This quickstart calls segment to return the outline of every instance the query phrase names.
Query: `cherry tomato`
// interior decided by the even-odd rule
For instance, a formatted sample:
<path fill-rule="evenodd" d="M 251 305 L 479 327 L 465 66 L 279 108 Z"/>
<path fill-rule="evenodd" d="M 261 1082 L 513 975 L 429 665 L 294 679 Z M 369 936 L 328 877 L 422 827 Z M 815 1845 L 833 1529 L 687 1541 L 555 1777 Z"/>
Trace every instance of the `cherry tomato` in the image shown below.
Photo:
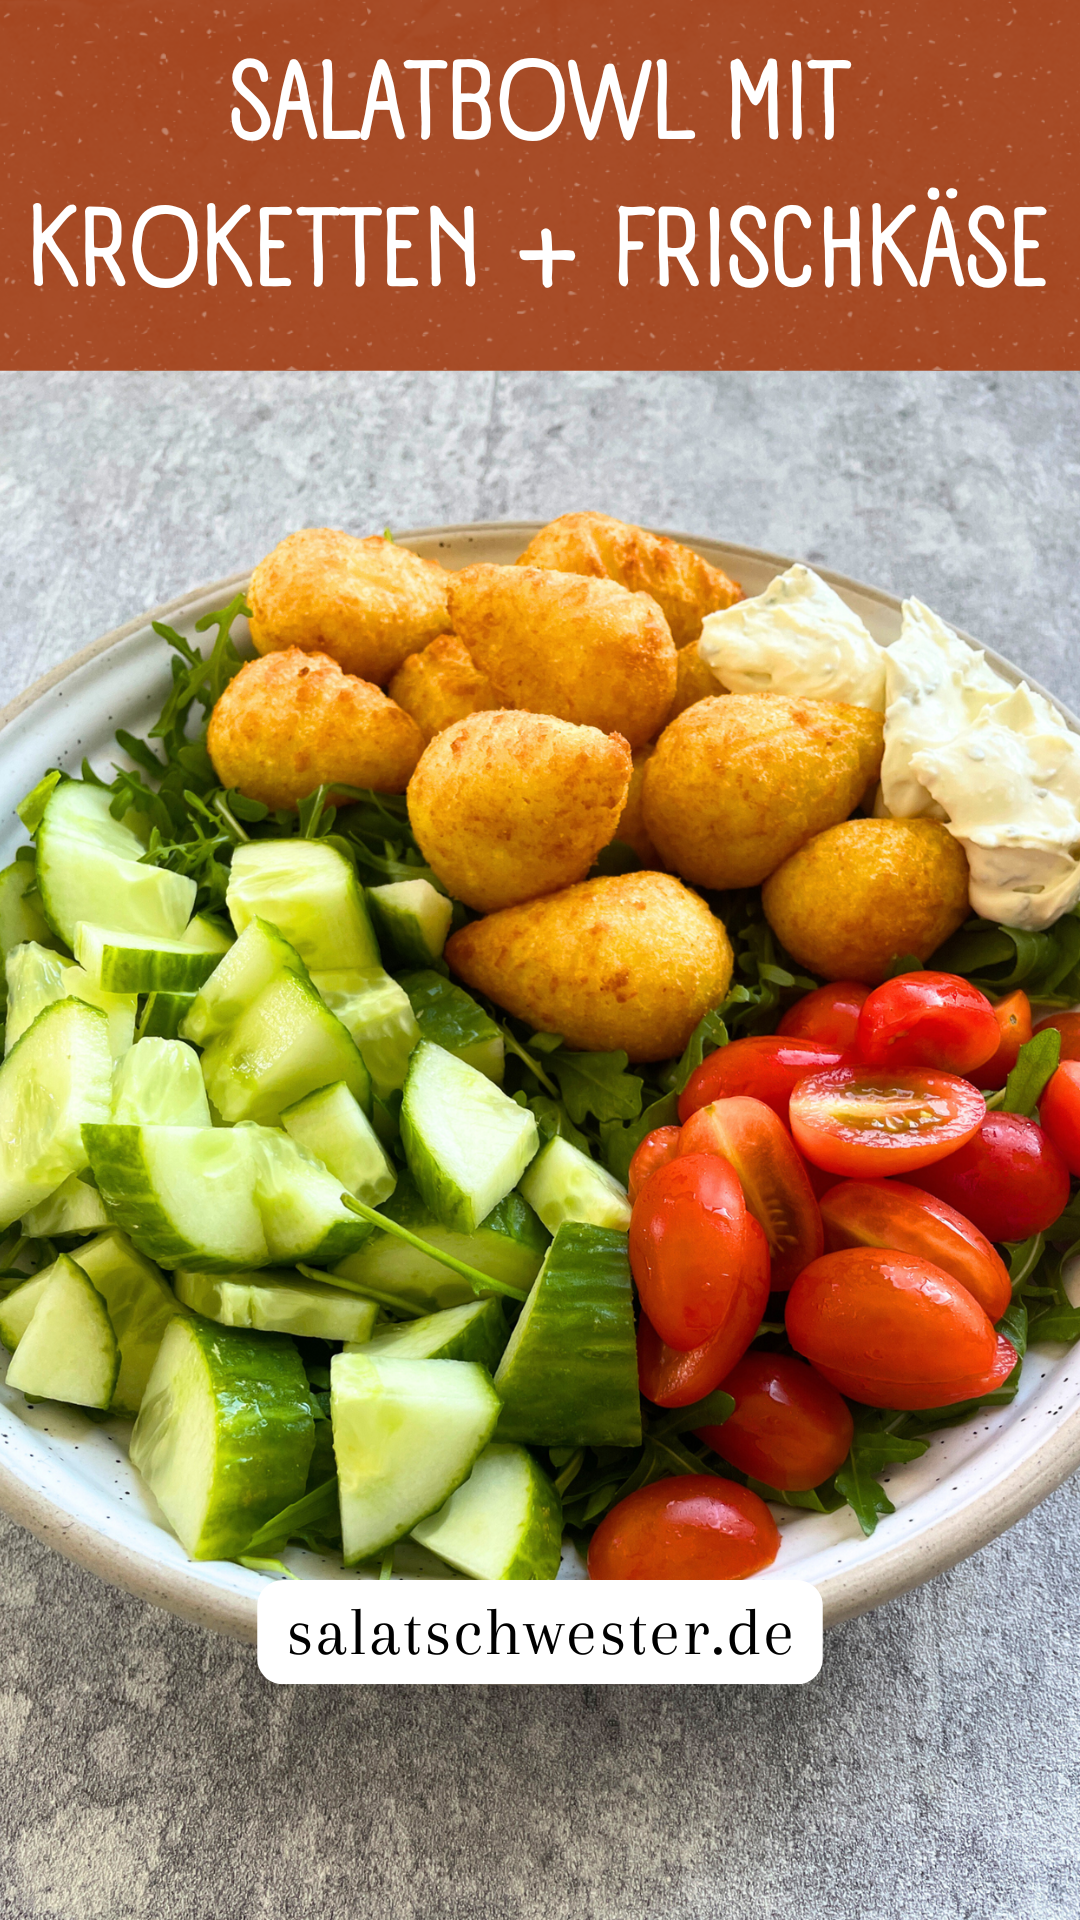
<path fill-rule="evenodd" d="M 980 991 L 958 975 L 921 970 L 895 977 L 870 991 L 859 1016 L 856 1043 L 859 1059 L 869 1067 L 904 1072 L 924 1068 L 964 1075 L 990 1059 L 1000 1041 L 1000 1031 L 990 1002 Z"/>
<path fill-rule="evenodd" d="M 778 1528 L 763 1500 L 749 1489 L 728 1480 L 704 1474 L 691 1474 L 652 1483 L 628 1495 L 605 1516 L 593 1535 L 587 1556 L 590 1579 L 747 1579 L 775 1561 L 781 1544 Z"/>
<path fill-rule="evenodd" d="M 722 1425 L 699 1429 L 696 1435 L 736 1469 L 778 1490 L 799 1491 L 818 1486 L 842 1464 L 850 1449 L 854 1425 L 850 1412 L 837 1390 L 805 1363 L 785 1355 L 748 1352 L 720 1385 L 736 1402 L 734 1411 Z"/>
<path fill-rule="evenodd" d="M 822 1197 L 836 1185 L 836 1175 L 817 1166 L 800 1153 L 800 1159 L 805 1170 L 816 1198 L 820 1204 Z"/>
<path fill-rule="evenodd" d="M 959 1150 L 911 1175 L 912 1183 L 945 1201 L 972 1222 L 990 1241 L 1019 1242 L 1050 1226 L 1066 1206 L 1069 1195 L 1069 1170 L 1056 1144 L 1038 1124 L 1022 1115 L 991 1111 L 976 1132 Z"/>
<path fill-rule="evenodd" d="M 1022 990 L 1017 990 L 995 1005 L 993 1009 L 999 1032 L 997 1049 L 983 1065 L 970 1071 L 968 1076 L 976 1086 L 986 1090 L 998 1090 L 1004 1087 L 1009 1074 L 1016 1063 L 1020 1047 L 1032 1038 L 1031 1002 Z"/>
<path fill-rule="evenodd" d="M 786 1292 L 801 1269 L 824 1251 L 824 1240 L 819 1209 L 801 1159 L 786 1128 L 771 1107 L 747 1096 L 716 1101 L 694 1113 L 681 1130 L 678 1155 L 706 1152 L 722 1155 L 739 1177 L 747 1207 L 762 1228 L 770 1245 L 773 1289 Z"/>
<path fill-rule="evenodd" d="M 745 1256 L 738 1289 L 725 1322 L 711 1340 L 690 1351 L 680 1351 L 663 1342 L 643 1311 L 640 1317 L 637 1340 L 639 1383 L 642 1394 L 656 1405 L 669 1408 L 690 1405 L 713 1391 L 747 1350 L 763 1318 L 770 1290 L 770 1267 L 768 1245 L 764 1233 L 752 1216 L 747 1214 Z"/>
<path fill-rule="evenodd" d="M 786 1324 L 791 1345 L 846 1397 L 873 1406 L 912 1410 L 947 1405 L 995 1392 L 1015 1366 L 1017 1355 L 966 1288 L 937 1266 L 909 1253 L 860 1247 L 824 1255 L 800 1275 L 787 1299 Z"/>
<path fill-rule="evenodd" d="M 631 1159 L 628 1175 L 628 1197 L 633 1202 L 650 1174 L 675 1157 L 678 1150 L 680 1131 L 678 1126 L 666 1126 L 654 1130 L 642 1140 Z"/>
<path fill-rule="evenodd" d="M 787 1122 L 789 1097 L 796 1083 L 808 1074 L 825 1071 L 842 1063 L 846 1056 L 841 1048 L 821 1045 L 812 1040 L 771 1035 L 736 1040 L 712 1053 L 693 1074 L 679 1099 L 679 1118 L 684 1124 L 696 1110 L 718 1099 L 745 1095 L 761 1100 Z"/>
<path fill-rule="evenodd" d="M 1061 1033 L 1061 1061 L 1080 1059 L 1080 1011 L 1065 1011 L 1044 1016 L 1037 1021 L 1033 1029 L 1036 1034 L 1051 1026 L 1055 1028 Z"/>
<path fill-rule="evenodd" d="M 923 1070 L 902 1073 L 843 1066 L 802 1080 L 791 1097 L 790 1121 L 795 1140 L 805 1157 L 834 1174 L 863 1178 L 907 1173 L 949 1155 L 977 1132 L 985 1112 L 985 1099 L 969 1082 L 956 1076 Z"/>
<path fill-rule="evenodd" d="M 969 1220 L 943 1201 L 915 1186 L 896 1180 L 839 1183 L 821 1201 L 826 1250 L 831 1253 L 854 1246 L 874 1247 L 915 1254 L 939 1267 L 968 1289 L 994 1323 L 1002 1317 L 1011 1300 L 1009 1273 L 995 1248 Z"/>
<path fill-rule="evenodd" d="M 1041 1124 L 1071 1173 L 1080 1173 L 1080 1060 L 1068 1059 L 1059 1065 L 1043 1092 L 1039 1107 Z"/>
<path fill-rule="evenodd" d="M 859 982 L 840 981 L 826 984 L 801 998 L 785 1013 L 777 1029 L 780 1035 L 810 1039 L 824 1045 L 847 1051 L 854 1051 L 860 1011 L 871 989 Z"/>
<path fill-rule="evenodd" d="M 683 1156 L 658 1168 L 646 1181 L 633 1206 L 629 1236 L 630 1265 L 644 1311 L 663 1339 L 684 1352 L 699 1346 L 721 1330 L 739 1290 L 745 1257 L 746 1211 L 739 1179 L 730 1165 L 717 1155 L 700 1153 Z"/>

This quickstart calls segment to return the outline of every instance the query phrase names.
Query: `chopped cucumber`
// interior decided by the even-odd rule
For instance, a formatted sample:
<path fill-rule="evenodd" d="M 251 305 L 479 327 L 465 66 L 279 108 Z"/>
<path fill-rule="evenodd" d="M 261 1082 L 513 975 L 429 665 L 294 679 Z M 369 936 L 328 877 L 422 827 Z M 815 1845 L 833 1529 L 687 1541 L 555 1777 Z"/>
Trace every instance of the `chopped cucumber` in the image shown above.
<path fill-rule="evenodd" d="M 96 1188 L 80 1174 L 72 1174 L 48 1197 L 23 1216 L 22 1231 L 27 1238 L 55 1238 L 70 1234 L 82 1234 L 96 1232 L 109 1225 L 109 1218 L 100 1194 Z"/>
<path fill-rule="evenodd" d="M 274 927 L 259 919 L 249 925 L 223 958 L 197 994 L 181 1029 L 182 1037 L 200 1046 L 232 1027 L 265 988 L 282 972 L 293 972 L 306 981 L 307 970 L 296 951 Z"/>
<path fill-rule="evenodd" d="M 342 1184 L 318 1160 L 284 1132 L 252 1125 L 238 1130 L 248 1137 L 255 1161 L 255 1196 L 271 1262 L 293 1263 L 303 1260 L 326 1266 L 358 1248 L 370 1236 L 371 1228 L 342 1203 Z"/>
<path fill-rule="evenodd" d="M 500 1408 L 487 1371 L 475 1363 L 439 1360 L 370 1359 L 361 1351 L 335 1355 L 331 1362 L 331 1405 L 345 1563 L 349 1567 L 382 1551 L 443 1505 L 468 1474 L 493 1432 Z"/>
<path fill-rule="evenodd" d="M 107 790 L 65 778 L 48 794 L 36 833 L 38 889 L 47 923 L 73 950 L 77 924 L 99 918 L 115 928 L 177 940 L 186 928 L 198 891 L 194 880 L 142 861 L 146 849 L 136 834 L 110 814 L 112 796 Z"/>
<path fill-rule="evenodd" d="M 566 1222 L 599 1226 L 628 1233 L 631 1211 L 628 1195 L 618 1181 L 585 1153 L 557 1134 L 540 1150 L 520 1183 L 520 1190 L 552 1235 Z"/>
<path fill-rule="evenodd" d="M 232 937 L 223 933 L 204 918 L 193 921 L 182 937 L 173 941 L 140 933 L 130 933 L 89 922 L 80 922 L 75 929 L 74 951 L 77 960 L 97 986 L 110 992 L 135 993 L 162 991 L 194 993 L 208 978 L 232 944 Z"/>
<path fill-rule="evenodd" d="M 307 1378 L 295 1346 L 289 1337 L 225 1329 L 195 1317 L 177 1317 L 165 1332 L 132 1435 L 130 1456 L 181 1543 L 193 1560 L 225 1559 L 243 1552 L 255 1532 L 270 1518 L 302 1497 L 315 1438 Z"/>
<path fill-rule="evenodd" d="M 412 1538 L 458 1571 L 478 1580 L 551 1580 L 557 1576 L 561 1558 L 562 1511 L 557 1490 L 524 1447 L 498 1442 L 490 1444 L 479 1456 L 469 1477 L 442 1508 L 412 1529 Z"/>
<path fill-rule="evenodd" d="M 90 1165 L 112 1219 L 129 1234 L 137 1248 L 166 1268 L 187 1265 L 225 1271 L 265 1265 L 271 1257 L 255 1196 L 256 1162 L 251 1129 L 222 1129 L 210 1127 L 139 1126 L 110 1123 L 86 1126 L 84 1134 Z"/>
<path fill-rule="evenodd" d="M 106 993 L 92 983 L 84 970 L 63 956 L 30 942 L 12 949 L 5 962 L 8 996 L 5 1048 L 8 1052 L 45 1007 L 65 998 L 77 998 L 107 1014 L 109 1041 L 114 1058 L 119 1058 L 132 1044 L 137 996 Z"/>
<path fill-rule="evenodd" d="M 175 1275 L 177 1297 L 196 1312 L 221 1325 L 286 1333 L 332 1341 L 367 1342 L 379 1310 L 374 1303 L 332 1286 L 304 1279 L 293 1271 L 264 1269 L 257 1272 L 215 1275 L 181 1267 Z"/>
<path fill-rule="evenodd" d="M 282 1112 L 282 1123 L 289 1135 L 324 1165 L 345 1190 L 371 1206 L 377 1206 L 394 1192 L 397 1175 L 367 1116 L 345 1084 L 341 1081 L 317 1090 Z"/>
<path fill-rule="evenodd" d="M 196 999 L 196 995 L 154 992 L 147 996 L 137 1027 L 138 1039 L 149 1037 L 178 1038 Z"/>
<path fill-rule="evenodd" d="M 238 934 L 258 916 L 276 927 L 310 968 L 374 968 L 380 966 L 380 954 L 353 864 L 346 854 L 318 839 L 257 840 L 235 848 L 231 863 L 226 904 Z"/>
<path fill-rule="evenodd" d="M 229 1031 L 217 1034 L 207 1046 L 202 1063 L 207 1092 L 223 1119 L 231 1124 L 245 1119 L 267 1124 L 308 1093 L 334 1082 L 343 1080 L 362 1106 L 370 1099 L 368 1072 L 347 1030 L 324 1003 L 309 981 L 291 972 L 280 972 L 266 985 Z"/>
<path fill-rule="evenodd" d="M 326 970 L 313 974 L 313 982 L 326 1004 L 346 1027 L 362 1056 L 376 1094 L 382 1098 L 404 1086 L 410 1058 L 419 1038 L 419 1029 L 405 990 L 380 967 L 363 972 L 355 969 Z"/>
<path fill-rule="evenodd" d="M 149 1126 L 210 1127 L 211 1117 L 198 1056 L 192 1047 L 179 1040 L 144 1038 L 135 1043 L 113 1069 L 112 1117 L 117 1123 Z"/>
<path fill-rule="evenodd" d="M 508 1339 L 508 1329 L 501 1303 L 496 1297 L 473 1301 L 400 1324 L 384 1326 L 367 1341 L 365 1349 L 372 1357 L 384 1354 L 395 1359 L 434 1359 L 474 1361 L 494 1372 Z"/>
<path fill-rule="evenodd" d="M 504 1037 L 495 1023 L 465 990 L 436 971 L 425 970 L 401 976 L 401 984 L 409 996 L 422 1038 L 465 1061 L 498 1085 L 502 1084 L 505 1062 Z"/>
<path fill-rule="evenodd" d="M 82 1269 L 62 1254 L 52 1268 L 7 1372 L 7 1387 L 36 1399 L 48 1399 L 103 1410 L 110 1406 L 119 1367 L 119 1348 L 104 1301 Z"/>
<path fill-rule="evenodd" d="M 370 887 L 366 891 L 371 917 L 380 942 L 388 947 L 395 962 L 399 965 L 425 967 L 441 957 L 453 916 L 453 903 L 426 879 L 419 879 Z"/>
<path fill-rule="evenodd" d="M 32 849 L 26 848 L 29 858 L 18 858 L 0 872 L 0 958 L 4 959 L 12 948 L 28 942 L 46 948 L 58 947 L 60 943 L 44 918 L 36 888 L 36 867 Z M 0 1000 L 6 993 L 6 981 L 0 975 Z"/>
<path fill-rule="evenodd" d="M 429 1042 L 421 1042 L 411 1060 L 401 1111 L 401 1135 L 407 1162 L 424 1200 L 443 1225 L 470 1233 L 515 1186 L 539 1148 L 539 1135 L 533 1114 L 509 1098 L 479 1071 Z"/>
<path fill-rule="evenodd" d="M 115 1413 L 137 1415 L 156 1356 L 168 1324 L 182 1310 L 159 1268 L 135 1249 L 127 1235 L 114 1227 L 77 1249 L 77 1262 L 105 1302 L 120 1350 L 120 1364 L 111 1405 Z"/>
<path fill-rule="evenodd" d="M 509 1193 L 470 1235 L 442 1227 L 421 1199 L 414 1181 L 407 1173 L 400 1176 L 395 1194 L 380 1209 L 391 1219 L 475 1269 L 525 1293 L 539 1272 L 549 1240 L 546 1232 L 518 1192 Z M 367 1292 L 393 1310 L 424 1314 L 474 1300 L 476 1296 L 468 1281 L 437 1261 L 385 1233 L 378 1231 L 335 1269 L 335 1276 Z"/>
<path fill-rule="evenodd" d="M 54 1266 L 50 1266 L 16 1286 L 0 1303 L 0 1342 L 10 1353 L 14 1353 L 31 1320 L 38 1303 L 53 1274 Z"/>
<path fill-rule="evenodd" d="M 498 1438 L 546 1446 L 639 1446 L 642 1440 L 631 1279 L 625 1235 L 599 1227 L 567 1224 L 560 1227 L 512 1333 L 494 1380 L 503 1405 Z"/>
<path fill-rule="evenodd" d="M 84 1122 L 106 1121 L 109 1113 L 111 1062 L 104 1014 L 76 999 L 62 999 L 45 1008 L 25 1031 L 0 1066 L 0 1226 L 8 1226 L 53 1193 L 73 1173 L 83 1170 L 88 1158 L 81 1131 Z"/>

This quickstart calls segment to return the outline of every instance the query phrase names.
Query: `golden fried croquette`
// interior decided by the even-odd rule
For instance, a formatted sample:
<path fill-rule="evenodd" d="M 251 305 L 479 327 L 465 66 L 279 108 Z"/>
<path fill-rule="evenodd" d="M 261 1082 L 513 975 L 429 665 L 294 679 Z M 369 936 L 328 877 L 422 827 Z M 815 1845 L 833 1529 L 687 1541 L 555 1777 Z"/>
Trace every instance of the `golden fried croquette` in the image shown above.
<path fill-rule="evenodd" d="M 712 566 L 691 549 L 668 538 L 598 513 L 586 512 L 562 515 L 535 535 L 516 564 L 615 580 L 630 590 L 648 592 L 662 608 L 677 649 L 699 637 L 704 615 L 742 600 L 744 590 L 720 569 Z"/>
<path fill-rule="evenodd" d="M 448 940 L 444 955 L 457 977 L 536 1029 L 561 1033 L 573 1048 L 626 1051 L 632 1061 L 661 1060 L 681 1052 L 702 1015 L 725 998 L 732 971 L 732 950 L 724 927 L 698 896 L 667 874 L 646 871 L 585 881 L 558 893 L 471 922 Z"/>
<path fill-rule="evenodd" d="M 437 735 L 426 747 L 407 788 L 410 821 L 423 854 L 452 896 L 488 913 L 552 892 L 584 877 L 600 849 L 613 838 L 630 782 L 632 756 L 623 738 L 534 713 L 501 710 L 470 715 Z"/>
<path fill-rule="evenodd" d="M 690 883 L 718 890 L 758 884 L 809 838 L 848 816 L 879 769 L 882 753 L 883 717 L 855 706 L 772 695 L 727 695 L 700 700 L 664 729 L 644 776 L 643 812 L 646 829 L 668 865 Z"/>
<path fill-rule="evenodd" d="M 457 720 L 475 712 L 497 708 L 500 704 L 488 679 L 474 664 L 458 637 L 451 632 L 434 639 L 421 653 L 411 654 L 396 672 L 389 686 L 390 697 L 415 719 L 427 741 Z"/>
<path fill-rule="evenodd" d="M 531 567 L 477 564 L 451 576 L 450 603 L 453 627 L 477 667 L 488 676 L 502 704 L 622 734 L 633 749 L 646 743 L 662 724 L 675 691 L 676 653 L 667 624 L 654 599 L 613 582 Z"/>
<path fill-rule="evenodd" d="M 384 686 L 405 658 L 450 628 L 447 606 L 449 576 L 437 562 L 427 561 L 382 536 L 361 538 L 333 529 L 310 528 L 289 535 L 254 569 L 248 590 L 252 639 L 260 654 L 291 647 L 330 655 L 345 671 Z"/>
<path fill-rule="evenodd" d="M 717 697 L 726 691 L 701 656 L 696 640 L 677 651 L 677 674 L 675 695 L 664 725 L 668 725 L 683 712 L 704 698 Z"/>
<path fill-rule="evenodd" d="M 663 864 L 645 828 L 642 812 L 642 797 L 645 769 L 654 748 L 649 744 L 633 755 L 633 768 L 627 795 L 614 838 L 632 849 L 644 867 L 660 870 Z"/>
<path fill-rule="evenodd" d="M 417 724 L 374 685 L 342 671 L 335 659 L 294 648 L 246 663 L 227 686 L 211 712 L 206 743 L 220 782 L 274 809 L 292 807 L 322 784 L 340 781 L 343 785 L 403 793 L 424 746 Z"/>
<path fill-rule="evenodd" d="M 910 954 L 924 962 L 962 923 L 968 912 L 968 865 L 962 849 L 944 826 L 930 819 L 859 819 L 840 823 L 815 836 L 783 863 L 764 885 L 762 897 L 766 918 L 783 946 L 802 965 L 827 979 L 854 979 L 873 986 L 883 980 L 894 958 Z"/>

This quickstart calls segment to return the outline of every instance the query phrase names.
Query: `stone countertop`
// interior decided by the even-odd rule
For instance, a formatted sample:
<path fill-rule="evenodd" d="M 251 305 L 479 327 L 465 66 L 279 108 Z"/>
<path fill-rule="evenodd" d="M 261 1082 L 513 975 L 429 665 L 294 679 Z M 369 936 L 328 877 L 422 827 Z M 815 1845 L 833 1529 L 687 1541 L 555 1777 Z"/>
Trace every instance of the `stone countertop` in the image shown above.
<path fill-rule="evenodd" d="M 0 1915 L 5 1920 L 284 1920 L 551 1920 L 1073 1920 L 1080 1907 L 1075 1811 L 1080 1758 L 1077 1700 L 1080 1485 L 1074 1480 L 1006 1536 L 951 1573 L 829 1636 L 822 1675 L 805 1689 L 272 1689 L 258 1674 L 253 1651 L 200 1632 L 100 1584 L 10 1524 L 0 1523 Z M 0 375 L 0 557 L 4 618 L 0 700 L 144 607 L 252 563 L 297 524 L 334 524 L 359 532 L 447 521 L 548 517 L 580 506 L 777 550 L 919 597 L 1080 707 L 1076 546 L 1080 465 L 1075 374 L 208 374 Z"/>

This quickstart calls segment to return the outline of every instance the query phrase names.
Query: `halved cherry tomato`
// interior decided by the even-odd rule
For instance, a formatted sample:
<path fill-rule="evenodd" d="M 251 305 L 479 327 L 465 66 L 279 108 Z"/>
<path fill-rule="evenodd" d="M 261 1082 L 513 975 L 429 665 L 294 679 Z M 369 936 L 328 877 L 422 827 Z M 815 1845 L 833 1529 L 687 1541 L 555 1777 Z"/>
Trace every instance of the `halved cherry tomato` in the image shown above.
<path fill-rule="evenodd" d="M 1034 1033 L 1039 1033 L 1050 1027 L 1056 1028 L 1061 1035 L 1060 1061 L 1080 1059 L 1080 1011 L 1065 1011 L 1047 1015 L 1039 1019 L 1034 1026 Z"/>
<path fill-rule="evenodd" d="M 763 1229 L 770 1246 L 773 1289 L 786 1292 L 801 1269 L 824 1251 L 824 1240 L 820 1212 L 802 1161 L 789 1133 L 773 1109 L 761 1101 L 745 1096 L 716 1101 L 694 1113 L 682 1128 L 678 1146 L 679 1155 L 706 1152 L 719 1153 L 737 1172 L 749 1211 Z"/>
<path fill-rule="evenodd" d="M 642 1140 L 631 1159 L 628 1174 L 628 1193 L 631 1203 L 635 1200 L 646 1180 L 652 1172 L 675 1157 L 679 1147 L 680 1128 L 676 1126 L 666 1126 L 654 1130 Z"/>
<path fill-rule="evenodd" d="M 859 1060 L 872 1068 L 908 1071 L 926 1068 L 963 1075 L 987 1061 L 996 1050 L 1001 1034 L 988 998 L 962 977 L 936 971 L 919 971 L 897 976 L 870 991 L 859 1016 L 856 1043 Z"/>
<path fill-rule="evenodd" d="M 789 1097 L 796 1083 L 810 1073 L 820 1073 L 839 1065 L 847 1056 L 844 1050 L 799 1038 L 789 1039 L 779 1034 L 737 1040 L 716 1050 L 695 1071 L 679 1099 L 679 1118 L 684 1124 L 695 1111 L 717 1099 L 746 1095 L 761 1100 L 787 1122 Z"/>
<path fill-rule="evenodd" d="M 696 1435 L 736 1469 L 778 1490 L 798 1491 L 816 1487 L 841 1466 L 850 1449 L 853 1430 L 852 1414 L 836 1389 L 804 1362 L 785 1355 L 752 1352 L 745 1355 L 720 1385 L 735 1401 L 735 1410 L 722 1425 L 700 1428 Z"/>
<path fill-rule="evenodd" d="M 1011 1302 L 1011 1285 L 1008 1272 L 996 1249 L 974 1225 L 952 1207 L 913 1184 L 882 1180 L 862 1182 L 848 1181 L 835 1185 L 821 1201 L 826 1250 L 831 1253 L 859 1245 L 915 1254 L 944 1270 L 968 1289 L 994 1323 L 1000 1319 Z"/>
<path fill-rule="evenodd" d="M 598 1580 L 743 1579 L 759 1572 L 776 1560 L 780 1544 L 779 1532 L 767 1505 L 749 1489 L 717 1476 L 690 1474 L 655 1482 L 628 1495 L 606 1515 L 592 1536 L 588 1557 L 589 1578 Z"/>
<path fill-rule="evenodd" d="M 721 1329 L 739 1292 L 746 1255 L 746 1208 L 738 1177 L 728 1162 L 717 1155 L 700 1153 L 681 1157 L 658 1168 L 645 1182 L 633 1206 L 629 1236 L 630 1265 L 644 1311 L 663 1339 L 684 1352 L 701 1345 Z"/>
<path fill-rule="evenodd" d="M 804 996 L 788 1009 L 779 1023 L 778 1033 L 784 1036 L 806 1038 L 827 1046 L 849 1051 L 854 1050 L 860 1011 L 871 989 L 859 982 L 840 981 L 826 984 Z"/>
<path fill-rule="evenodd" d="M 970 1071 L 968 1076 L 975 1085 L 985 1090 L 998 1090 L 1004 1087 L 1009 1074 L 1016 1063 L 1020 1047 L 1032 1038 L 1032 1021 L 1030 1001 L 1025 993 L 1018 989 L 997 1003 L 993 1009 L 999 1032 L 998 1048 L 983 1065 Z"/>
<path fill-rule="evenodd" d="M 713 1391 L 747 1350 L 763 1318 L 770 1290 L 770 1267 L 768 1243 L 754 1216 L 747 1214 L 744 1264 L 727 1319 L 711 1340 L 687 1352 L 664 1343 L 644 1312 L 640 1316 L 637 1339 L 639 1383 L 642 1394 L 656 1405 L 668 1408 L 690 1405 Z"/>
<path fill-rule="evenodd" d="M 1039 1105 L 1041 1124 L 1072 1174 L 1080 1173 L 1080 1060 L 1068 1059 L 1059 1065 L 1043 1092 Z"/>
<path fill-rule="evenodd" d="M 995 1392 L 1016 1365 L 1017 1355 L 966 1288 L 932 1263 L 907 1253 L 867 1248 L 853 1248 L 823 1256 L 800 1274 L 787 1300 L 786 1323 L 791 1345 L 846 1397 L 868 1405 L 911 1410 L 947 1405 Z"/>
<path fill-rule="evenodd" d="M 901 1073 L 854 1067 L 844 1067 L 802 1079 L 790 1100 L 790 1122 L 796 1143 L 806 1158 L 833 1174 L 862 1178 L 908 1173 L 950 1154 L 976 1133 L 985 1114 L 985 1099 L 965 1078 L 924 1070 Z"/>
<path fill-rule="evenodd" d="M 990 1241 L 1017 1242 L 1049 1227 L 1068 1204 L 1069 1170 L 1056 1144 L 1039 1125 L 1022 1115 L 991 1111 L 967 1143 L 932 1166 L 921 1168 L 910 1176 L 913 1184 L 939 1197 L 970 1220 Z"/>

